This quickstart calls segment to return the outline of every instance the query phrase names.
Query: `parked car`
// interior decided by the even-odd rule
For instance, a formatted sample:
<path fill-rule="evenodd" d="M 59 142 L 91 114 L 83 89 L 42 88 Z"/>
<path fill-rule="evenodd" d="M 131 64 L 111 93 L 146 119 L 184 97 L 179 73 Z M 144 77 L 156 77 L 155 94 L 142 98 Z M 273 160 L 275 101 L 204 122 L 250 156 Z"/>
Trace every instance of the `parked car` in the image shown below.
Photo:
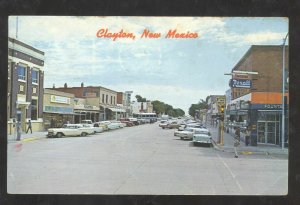
<path fill-rule="evenodd" d="M 193 142 L 194 144 L 199 143 L 211 144 L 210 145 L 210 147 L 212 143 L 211 138 L 212 140 L 211 135 L 208 129 L 201 128 L 199 129 L 195 129 L 193 135 Z"/>
<path fill-rule="evenodd" d="M 165 126 L 168 122 L 167 120 L 161 120 L 159 124 L 159 127 Z"/>
<path fill-rule="evenodd" d="M 135 125 L 139 125 L 141 123 L 139 123 L 137 118 L 128 118 L 130 122 L 131 122 Z"/>
<path fill-rule="evenodd" d="M 82 120 L 80 124 L 93 124 L 92 120 Z"/>
<path fill-rule="evenodd" d="M 94 133 L 100 133 L 104 131 L 103 128 L 98 125 L 99 124 L 93 123 L 95 124 L 83 124 L 82 123 L 83 127 L 88 127 L 92 129 L 93 129 Z"/>
<path fill-rule="evenodd" d="M 104 130 L 102 131 L 108 131 L 108 127 L 107 124 L 105 124 L 101 122 L 95 122 L 94 125 L 94 127 L 100 127 Z"/>
<path fill-rule="evenodd" d="M 106 124 L 108 126 L 108 130 L 112 130 L 120 128 L 120 127 L 119 123 L 117 123 L 109 121 L 103 121 L 100 123 Z"/>
<path fill-rule="evenodd" d="M 126 118 L 122 118 L 119 120 L 127 126 L 127 127 L 131 127 L 134 126 L 134 123 L 128 119 Z"/>
<path fill-rule="evenodd" d="M 94 132 L 94 130 L 90 128 L 84 127 L 82 126 L 84 125 L 76 124 L 66 124 L 61 127 L 63 128 L 52 128 L 48 129 L 48 132 L 47 137 L 60 137 L 58 138 L 65 136 L 85 136 L 89 134 L 93 134 Z"/>
<path fill-rule="evenodd" d="M 174 136 L 177 136 L 181 138 L 179 139 L 185 139 L 192 140 L 194 131 L 194 129 L 198 129 L 196 128 L 190 128 L 189 127 L 185 128 L 183 131 L 179 131 L 179 130 L 174 132 Z"/>
<path fill-rule="evenodd" d="M 169 121 L 165 124 L 161 125 L 161 126 L 163 129 L 167 128 L 171 129 L 174 128 L 178 129 L 180 126 L 181 125 L 176 122 L 178 121 Z"/>

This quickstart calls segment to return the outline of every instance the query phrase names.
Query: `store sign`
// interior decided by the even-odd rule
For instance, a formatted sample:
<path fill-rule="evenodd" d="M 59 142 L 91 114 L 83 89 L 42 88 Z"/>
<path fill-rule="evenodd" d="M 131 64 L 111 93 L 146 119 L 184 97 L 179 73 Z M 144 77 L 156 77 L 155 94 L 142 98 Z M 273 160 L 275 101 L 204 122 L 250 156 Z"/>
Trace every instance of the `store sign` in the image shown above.
<path fill-rule="evenodd" d="M 280 104 L 253 104 L 252 106 L 251 104 L 251 109 L 255 109 L 270 110 L 280 110 L 282 109 L 282 105 Z"/>
<path fill-rule="evenodd" d="M 229 83 L 229 86 L 233 88 L 251 88 L 252 84 L 252 81 L 251 80 L 241 79 L 231 79 Z"/>
<path fill-rule="evenodd" d="M 60 96 L 52 95 L 51 94 L 50 100 L 51 102 L 60 103 L 66 104 L 70 104 L 70 98 Z"/>
<path fill-rule="evenodd" d="M 44 108 L 44 112 L 54 113 L 69 114 L 73 114 L 73 108 L 66 107 L 50 106 L 45 106 Z"/>
<path fill-rule="evenodd" d="M 97 93 L 92 92 L 88 92 L 83 95 L 86 97 L 97 97 Z"/>

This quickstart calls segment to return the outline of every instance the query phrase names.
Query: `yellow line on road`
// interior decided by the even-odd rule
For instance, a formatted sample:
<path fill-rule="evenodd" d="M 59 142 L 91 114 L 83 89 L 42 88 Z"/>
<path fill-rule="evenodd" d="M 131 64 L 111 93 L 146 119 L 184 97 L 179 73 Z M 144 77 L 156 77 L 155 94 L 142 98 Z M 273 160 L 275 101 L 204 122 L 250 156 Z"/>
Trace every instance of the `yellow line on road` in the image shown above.
<path fill-rule="evenodd" d="M 31 138 L 27 138 L 20 140 L 23 142 L 27 142 L 36 140 L 40 139 L 37 137 L 29 137 Z"/>

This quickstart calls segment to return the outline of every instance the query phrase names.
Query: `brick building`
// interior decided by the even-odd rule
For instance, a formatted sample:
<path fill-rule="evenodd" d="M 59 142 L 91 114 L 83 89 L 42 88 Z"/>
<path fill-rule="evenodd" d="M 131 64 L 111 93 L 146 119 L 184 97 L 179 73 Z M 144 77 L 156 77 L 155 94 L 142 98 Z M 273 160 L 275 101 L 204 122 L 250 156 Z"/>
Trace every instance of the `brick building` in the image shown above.
<path fill-rule="evenodd" d="M 7 104 L 8 134 L 14 133 L 13 122 L 15 120 L 21 122 L 22 131 L 25 131 L 27 122 L 31 119 L 32 125 L 32 131 L 39 131 L 43 130 L 43 103 L 44 63 L 45 53 L 25 43 L 13 38 L 8 38 L 8 91 Z"/>
<path fill-rule="evenodd" d="M 99 107 L 99 114 L 95 113 L 94 109 L 90 114 L 91 115 L 87 115 L 86 119 L 92 119 L 90 120 L 95 121 L 108 120 L 117 119 L 121 112 L 125 114 L 126 110 L 118 108 L 117 103 L 117 91 L 112 90 L 101 86 L 89 86 L 85 87 L 83 83 L 82 83 L 80 87 L 68 87 L 66 82 L 64 86 L 64 87 L 55 88 L 51 88 L 51 89 L 63 92 L 70 93 L 74 94 L 76 98 L 84 98 L 89 105 Z M 79 119 L 75 119 L 76 122 Z"/>
<path fill-rule="evenodd" d="M 232 70 L 232 78 L 229 84 L 231 87 L 231 100 L 227 108 L 230 116 L 229 121 L 237 125 L 241 125 L 245 127 L 251 128 L 251 144 L 255 146 L 257 143 L 268 144 L 281 145 L 281 131 L 282 95 L 282 78 L 283 46 L 261 46 L 253 45 L 250 48 Z M 285 63 L 286 72 L 288 75 L 288 45 L 285 48 Z M 287 128 L 284 140 L 287 145 L 288 137 Z M 285 94 L 287 101 L 287 108 L 288 106 L 288 89 Z M 257 74 L 248 74 L 252 72 L 257 72 Z"/>

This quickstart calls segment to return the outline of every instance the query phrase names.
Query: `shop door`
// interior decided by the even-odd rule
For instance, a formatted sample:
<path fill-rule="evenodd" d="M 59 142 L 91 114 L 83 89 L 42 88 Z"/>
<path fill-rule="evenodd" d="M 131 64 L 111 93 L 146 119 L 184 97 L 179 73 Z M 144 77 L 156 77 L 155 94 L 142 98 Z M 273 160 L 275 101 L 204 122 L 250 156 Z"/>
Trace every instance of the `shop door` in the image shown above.
<path fill-rule="evenodd" d="M 258 141 L 256 142 L 261 143 L 266 143 L 266 122 L 258 122 L 257 125 L 257 131 L 258 133 L 257 132 L 258 140 L 257 138 Z"/>
<path fill-rule="evenodd" d="M 279 131 L 276 128 L 276 122 L 270 122 L 262 121 L 257 123 L 258 141 L 258 143 L 276 144 L 276 133 Z"/>

